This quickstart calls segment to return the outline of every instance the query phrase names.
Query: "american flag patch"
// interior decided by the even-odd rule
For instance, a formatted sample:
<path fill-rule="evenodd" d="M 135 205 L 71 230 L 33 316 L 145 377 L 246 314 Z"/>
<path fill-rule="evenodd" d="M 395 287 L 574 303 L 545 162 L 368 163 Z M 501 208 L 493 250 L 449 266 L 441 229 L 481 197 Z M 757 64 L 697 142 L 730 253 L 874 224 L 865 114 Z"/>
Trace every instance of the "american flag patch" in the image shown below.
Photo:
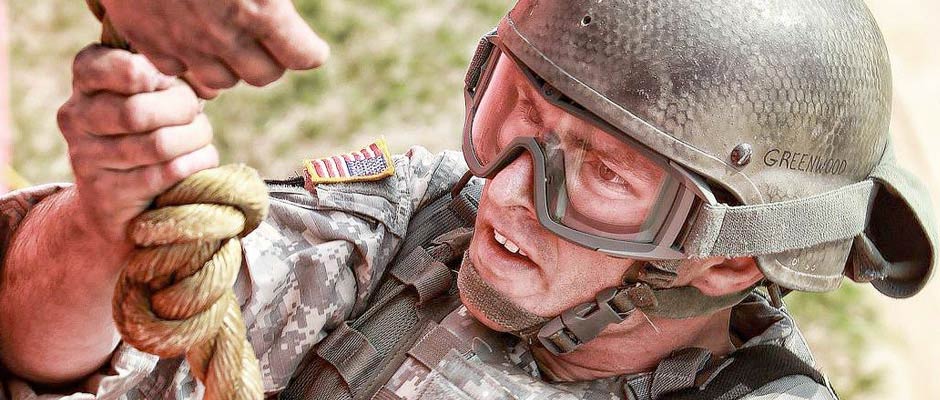
<path fill-rule="evenodd" d="M 379 180 L 394 174 L 394 163 L 383 137 L 358 151 L 350 153 L 337 155 L 318 159 L 305 160 L 304 163 L 308 180 L 311 184 L 371 181 Z"/>

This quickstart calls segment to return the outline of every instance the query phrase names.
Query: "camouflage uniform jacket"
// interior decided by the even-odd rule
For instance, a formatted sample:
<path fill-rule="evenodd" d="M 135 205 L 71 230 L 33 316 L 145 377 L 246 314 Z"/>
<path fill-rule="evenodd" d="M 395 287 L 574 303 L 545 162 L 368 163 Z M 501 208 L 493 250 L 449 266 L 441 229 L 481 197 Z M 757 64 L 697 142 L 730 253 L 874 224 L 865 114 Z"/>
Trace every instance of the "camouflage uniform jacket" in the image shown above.
<path fill-rule="evenodd" d="M 452 151 L 435 155 L 417 146 L 404 155 L 395 157 L 396 174 L 377 182 L 319 185 L 307 191 L 301 179 L 270 184 L 271 212 L 266 222 L 244 240 L 246 263 L 235 285 L 248 328 L 249 338 L 261 363 L 265 391 L 270 395 L 284 389 L 306 353 L 339 324 L 360 314 L 399 246 L 412 216 L 430 201 L 448 191 L 466 170 L 461 154 Z M 460 308 L 444 319 L 440 325 L 473 343 L 473 355 L 441 363 L 434 371 L 421 368 L 410 358 L 384 387 L 404 398 L 515 399 L 560 398 L 621 398 L 625 382 L 637 388 L 639 398 L 649 398 L 650 374 L 611 378 L 587 383 L 553 384 L 541 379 L 526 348 L 482 327 Z M 56 399 L 201 399 L 203 386 L 198 384 L 181 358 L 160 359 L 121 344 L 113 354 L 110 364 L 66 393 L 39 393 L 26 382 L 10 376 L 0 379 L 0 400 Z M 785 346 L 812 363 L 807 347 L 791 319 L 759 299 L 752 299 L 735 309 L 733 329 L 750 344 L 769 343 Z M 42 186 L 6 195 L 1 198 L 0 245 L 4 249 L 12 233 L 31 207 L 63 186 Z M 829 390 L 811 380 L 797 377 L 781 379 L 751 394 L 750 399 L 829 399 Z"/>

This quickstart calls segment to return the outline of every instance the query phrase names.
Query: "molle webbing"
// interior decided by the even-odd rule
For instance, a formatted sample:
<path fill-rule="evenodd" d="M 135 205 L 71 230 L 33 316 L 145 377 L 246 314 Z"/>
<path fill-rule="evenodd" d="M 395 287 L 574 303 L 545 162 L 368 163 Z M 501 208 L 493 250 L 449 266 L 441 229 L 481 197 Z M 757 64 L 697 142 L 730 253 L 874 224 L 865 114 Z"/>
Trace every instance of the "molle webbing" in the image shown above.
<path fill-rule="evenodd" d="M 822 375 L 815 369 L 786 348 L 768 344 L 743 348 L 730 354 L 727 359 L 717 365 L 718 369 L 705 379 L 705 383 L 698 385 L 686 385 L 682 388 L 676 388 L 654 377 L 651 398 L 658 400 L 697 400 L 710 399 L 733 400 L 739 399 L 770 383 L 789 376 L 806 376 L 821 385 L 828 386 Z M 661 375 L 667 378 L 676 376 L 673 371 L 664 370 Z M 661 371 L 658 367 L 655 375 L 660 375 Z"/>
<path fill-rule="evenodd" d="M 480 185 L 466 186 L 455 198 L 446 195 L 423 208 L 412 220 L 397 257 L 391 264 L 381 284 L 372 297 L 368 309 L 355 320 L 344 322 L 319 343 L 301 364 L 285 390 L 279 395 L 280 399 L 352 400 L 357 399 L 398 399 L 382 387 L 409 355 L 422 363 L 435 363 L 451 348 L 458 348 L 456 343 L 441 332 L 436 324 L 461 304 L 455 288 L 453 267 L 447 265 L 456 263 L 469 244 L 480 191 Z"/>

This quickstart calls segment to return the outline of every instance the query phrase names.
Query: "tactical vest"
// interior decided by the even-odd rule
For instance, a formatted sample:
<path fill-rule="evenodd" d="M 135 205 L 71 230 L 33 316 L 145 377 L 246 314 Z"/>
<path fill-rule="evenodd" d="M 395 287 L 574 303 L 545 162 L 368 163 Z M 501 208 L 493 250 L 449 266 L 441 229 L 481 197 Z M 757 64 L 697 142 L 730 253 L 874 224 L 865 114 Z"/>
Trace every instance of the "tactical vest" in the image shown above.
<path fill-rule="evenodd" d="M 407 235 L 365 312 L 353 320 L 342 323 L 316 346 L 303 360 L 285 390 L 279 394 L 278 399 L 355 400 L 364 399 L 395 400 L 401 399 L 384 386 L 409 355 L 431 370 L 454 348 L 469 351 L 469 345 L 453 335 L 442 335 L 437 323 L 461 305 L 455 282 L 462 255 L 469 245 L 482 185 L 470 185 L 454 196 L 446 194 L 418 212 L 410 222 Z M 803 375 L 825 386 L 825 380 L 818 372 L 787 349 L 778 346 L 764 345 L 743 349 L 733 353 L 719 363 L 710 363 L 707 351 L 700 349 L 681 349 L 659 364 L 655 372 L 635 382 L 622 385 L 626 399 L 736 399 L 784 376 Z M 699 382 L 706 375 L 707 382 Z"/>

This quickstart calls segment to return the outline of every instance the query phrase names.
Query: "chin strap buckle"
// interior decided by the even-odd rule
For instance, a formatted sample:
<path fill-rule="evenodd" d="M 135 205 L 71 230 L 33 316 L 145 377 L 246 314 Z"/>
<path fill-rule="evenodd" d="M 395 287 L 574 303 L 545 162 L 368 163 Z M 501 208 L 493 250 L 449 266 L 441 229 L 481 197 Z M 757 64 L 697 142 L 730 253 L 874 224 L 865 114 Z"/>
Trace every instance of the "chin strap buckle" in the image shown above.
<path fill-rule="evenodd" d="M 637 283 L 632 286 L 606 289 L 597 294 L 594 302 L 584 303 L 567 310 L 559 316 L 552 319 L 541 328 L 537 335 L 539 342 L 553 354 L 558 355 L 569 353 L 598 336 L 608 325 L 622 322 L 636 310 L 634 298 L 653 298 L 652 291 L 648 285 L 641 283 Z"/>

